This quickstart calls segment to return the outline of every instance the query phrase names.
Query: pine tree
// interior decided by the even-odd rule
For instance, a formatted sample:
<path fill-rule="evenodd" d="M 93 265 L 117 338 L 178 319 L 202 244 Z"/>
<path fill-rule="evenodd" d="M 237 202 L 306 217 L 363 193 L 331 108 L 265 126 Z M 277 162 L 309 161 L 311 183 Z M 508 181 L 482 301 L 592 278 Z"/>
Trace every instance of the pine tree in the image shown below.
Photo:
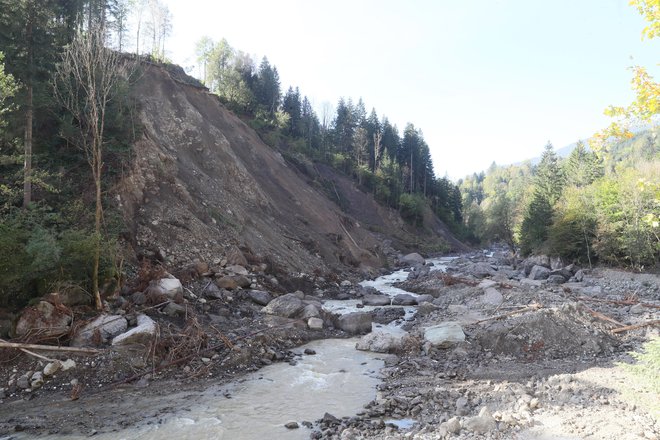
<path fill-rule="evenodd" d="M 302 120 L 302 103 L 300 97 L 300 93 L 298 88 L 294 89 L 290 86 L 283 99 L 282 107 L 283 111 L 289 115 L 288 134 L 295 137 L 299 137 L 303 135 Z"/>
<path fill-rule="evenodd" d="M 351 151 L 354 132 L 357 126 L 354 116 L 352 101 L 349 99 L 347 103 L 343 98 L 340 98 L 337 106 L 336 115 L 333 128 L 335 145 L 337 150 L 345 153 Z"/>
<path fill-rule="evenodd" d="M 557 202 L 561 195 L 565 181 L 564 174 L 559 162 L 559 158 L 554 151 L 552 144 L 548 142 L 542 155 L 541 160 L 536 169 L 535 176 L 535 190 L 540 196 L 545 198 L 551 206 Z"/>
<path fill-rule="evenodd" d="M 548 237 L 548 230 L 552 223 L 553 209 L 548 199 L 539 192 L 537 192 L 532 199 L 522 223 L 520 233 L 520 247 L 522 256 L 526 256 L 535 251 L 540 250 Z"/>
<path fill-rule="evenodd" d="M 564 170 L 567 184 L 572 186 L 583 187 L 590 185 L 595 180 L 603 175 L 603 168 L 601 160 L 593 153 L 587 150 L 583 142 L 579 141 L 569 156 L 565 164 Z"/>
<path fill-rule="evenodd" d="M 260 105 L 264 107 L 270 116 L 273 116 L 277 110 L 280 99 L 280 86 L 279 75 L 276 68 L 271 66 L 266 57 L 263 57 L 257 73 L 256 88 L 255 93 L 258 105 Z"/>

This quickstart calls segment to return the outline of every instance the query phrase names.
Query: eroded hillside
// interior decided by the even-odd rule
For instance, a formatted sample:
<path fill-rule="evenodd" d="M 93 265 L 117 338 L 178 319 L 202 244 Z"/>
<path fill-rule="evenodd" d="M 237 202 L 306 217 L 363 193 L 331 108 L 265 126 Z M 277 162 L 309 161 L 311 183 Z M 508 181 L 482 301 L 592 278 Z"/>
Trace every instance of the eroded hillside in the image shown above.
<path fill-rule="evenodd" d="M 440 241 L 438 223 L 421 238 L 414 236 L 396 212 L 377 205 L 370 196 L 348 185 L 348 180 L 336 175 L 332 180 L 344 182 L 339 187 L 353 203 L 353 208 L 343 210 L 325 195 L 320 185 L 314 185 L 315 178 L 291 167 L 278 152 L 262 142 L 257 133 L 224 107 L 217 98 L 205 89 L 182 83 L 161 67 L 148 66 L 133 88 L 138 103 L 139 123 L 145 131 L 135 145 L 132 167 L 120 184 L 117 198 L 131 232 L 131 239 L 138 255 L 159 259 L 171 266 L 180 266 L 197 259 L 210 263 L 226 254 L 230 247 L 239 246 L 245 254 L 292 272 L 324 271 L 346 267 L 376 268 L 385 264 L 391 238 L 398 247 L 425 241 Z M 455 249 L 462 245 L 447 233 L 445 228 L 442 232 Z M 324 168 L 324 175 L 318 178 L 327 180 L 332 171 Z M 368 217 L 353 216 L 368 211 Z"/>

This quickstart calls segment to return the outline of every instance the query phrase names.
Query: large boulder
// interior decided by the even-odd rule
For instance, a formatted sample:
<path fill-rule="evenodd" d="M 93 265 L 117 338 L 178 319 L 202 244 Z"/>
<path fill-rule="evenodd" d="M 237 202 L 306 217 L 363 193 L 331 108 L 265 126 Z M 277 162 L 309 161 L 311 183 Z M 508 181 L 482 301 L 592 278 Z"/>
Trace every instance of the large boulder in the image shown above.
<path fill-rule="evenodd" d="M 372 310 L 372 318 L 373 322 L 380 324 L 388 324 L 396 320 L 401 319 L 405 317 L 405 309 L 398 307 L 380 307 Z"/>
<path fill-rule="evenodd" d="M 466 418 L 463 423 L 463 427 L 467 430 L 480 434 L 485 434 L 489 432 L 497 429 L 497 423 L 491 414 L 488 408 L 485 407 L 480 410 L 479 415 L 472 417 Z"/>
<path fill-rule="evenodd" d="M 312 303 L 305 305 L 301 313 L 301 317 L 302 319 L 306 319 L 314 317 L 319 317 L 320 315 L 320 308 L 315 304 L 310 304 Z"/>
<path fill-rule="evenodd" d="M 307 323 L 309 328 L 313 330 L 319 330 L 323 329 L 324 323 L 323 319 L 315 317 L 312 317 L 308 319 Z"/>
<path fill-rule="evenodd" d="M 162 295 L 166 296 L 167 298 L 172 299 L 179 295 L 183 295 L 183 287 L 179 279 L 171 277 L 172 278 L 163 278 L 153 282 L 149 289 L 151 293 Z"/>
<path fill-rule="evenodd" d="M 503 302 L 503 296 L 497 289 L 493 287 L 489 287 L 484 290 L 484 294 L 481 298 L 481 302 L 485 304 L 497 306 Z"/>
<path fill-rule="evenodd" d="M 29 307 L 24 310 L 17 322 L 14 334 L 16 337 L 35 336 L 44 338 L 63 335 L 69 331 L 72 315 L 71 311 L 66 307 L 62 305 L 57 306 L 45 301 L 41 301 L 35 306 Z"/>
<path fill-rule="evenodd" d="M 432 295 L 428 294 L 421 294 L 423 295 L 418 295 L 416 298 L 417 304 L 422 305 L 420 304 L 426 303 L 430 303 L 435 299 Z"/>
<path fill-rule="evenodd" d="M 550 272 L 550 276 L 557 275 L 561 276 L 564 280 L 562 283 L 567 281 L 574 276 L 570 269 L 566 268 L 561 268 L 559 269 L 555 269 Z"/>
<path fill-rule="evenodd" d="M 478 263 L 471 265 L 468 269 L 468 273 L 478 278 L 483 278 L 496 275 L 496 271 L 492 268 L 490 264 L 486 263 Z"/>
<path fill-rule="evenodd" d="M 356 350 L 367 351 L 382 353 L 389 353 L 402 349 L 405 339 L 408 335 L 408 333 L 404 331 L 395 333 L 382 331 L 375 331 L 362 337 L 356 344 Z"/>
<path fill-rule="evenodd" d="M 370 332 L 372 327 L 372 314 L 365 312 L 354 312 L 339 316 L 338 322 L 338 328 L 350 334 L 358 334 Z"/>
<path fill-rule="evenodd" d="M 440 324 L 425 328 L 424 331 L 424 340 L 433 346 L 442 348 L 446 348 L 454 344 L 465 341 L 465 335 L 462 328 L 458 322 L 453 321 L 449 321 Z"/>
<path fill-rule="evenodd" d="M 403 306 L 417 305 L 417 300 L 414 296 L 407 294 L 397 294 L 392 300 L 392 305 L 405 305 Z"/>
<path fill-rule="evenodd" d="M 364 305 L 375 306 L 387 306 L 391 304 L 392 298 L 386 295 L 367 295 L 362 298 L 362 302 Z"/>
<path fill-rule="evenodd" d="M 107 342 L 114 337 L 127 331 L 128 325 L 127 321 L 123 316 L 117 315 L 109 315 L 103 314 L 87 324 L 75 334 L 71 341 L 71 345 L 77 347 L 95 345 Z"/>
<path fill-rule="evenodd" d="M 531 256 L 526 259 L 522 262 L 522 266 L 526 277 L 528 276 L 534 266 L 542 266 L 550 269 L 551 264 L 550 259 L 547 255 L 534 255 L 536 256 Z"/>
<path fill-rule="evenodd" d="M 149 345 L 157 333 L 157 326 L 156 322 L 146 315 L 141 314 L 137 316 L 137 326 L 128 331 L 113 338 L 112 343 L 113 346 L 122 346 L 138 344 L 143 345 Z"/>
<path fill-rule="evenodd" d="M 543 266 L 538 265 L 534 265 L 536 266 L 533 266 L 528 276 L 529 279 L 536 280 L 544 280 L 548 278 L 551 272 L 552 271 L 548 268 Z"/>
<path fill-rule="evenodd" d="M 302 300 L 294 293 L 290 293 L 276 298 L 269 302 L 262 310 L 263 313 L 289 318 L 293 318 L 303 310 L 305 306 Z"/>
<path fill-rule="evenodd" d="M 401 258 L 401 262 L 410 266 L 421 265 L 425 264 L 425 260 L 420 254 L 416 253 L 411 253 L 406 255 Z"/>
<path fill-rule="evenodd" d="M 566 282 L 567 281 L 563 276 L 556 274 L 552 274 L 547 278 L 547 282 L 550 284 L 562 284 Z"/>

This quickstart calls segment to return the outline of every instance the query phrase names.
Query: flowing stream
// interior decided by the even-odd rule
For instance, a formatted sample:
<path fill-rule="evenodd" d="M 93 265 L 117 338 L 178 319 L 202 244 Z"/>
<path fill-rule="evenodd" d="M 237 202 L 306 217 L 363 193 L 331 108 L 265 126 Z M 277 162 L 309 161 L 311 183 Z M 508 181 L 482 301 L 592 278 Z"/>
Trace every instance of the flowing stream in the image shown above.
<path fill-rule="evenodd" d="M 287 429 L 284 425 L 290 422 L 314 422 L 327 412 L 337 417 L 350 416 L 362 411 L 363 405 L 376 397 L 376 386 L 379 382 L 379 372 L 383 365 L 382 355 L 355 350 L 356 339 L 330 339 L 311 342 L 293 351 L 301 353 L 307 348 L 317 351 L 315 355 L 303 355 L 295 366 L 285 363 L 279 363 L 267 366 L 231 384 L 211 387 L 194 396 L 194 401 L 190 401 L 191 394 L 167 396 L 180 410 L 157 420 L 150 420 L 141 425 L 123 431 L 95 435 L 94 438 L 105 440 L 217 439 L 247 440 L 268 438 L 287 439 L 309 439 L 310 430 L 301 425 L 299 429 Z M 362 286 L 372 286 L 383 293 L 393 297 L 401 293 L 416 295 L 391 286 L 396 282 L 405 280 L 409 274 L 405 269 L 372 280 L 361 282 Z M 369 310 L 375 307 L 356 308 L 358 300 L 326 301 L 323 308 L 338 313 Z M 447 258 L 428 260 L 434 265 L 431 270 L 444 270 Z M 399 323 L 392 323 L 384 328 L 378 325 L 379 331 L 400 332 Z M 414 315 L 415 307 L 406 305 L 406 320 Z M 88 436 L 68 437 L 57 436 L 52 438 L 84 439 Z M 409 421 L 391 421 L 396 424 Z"/>

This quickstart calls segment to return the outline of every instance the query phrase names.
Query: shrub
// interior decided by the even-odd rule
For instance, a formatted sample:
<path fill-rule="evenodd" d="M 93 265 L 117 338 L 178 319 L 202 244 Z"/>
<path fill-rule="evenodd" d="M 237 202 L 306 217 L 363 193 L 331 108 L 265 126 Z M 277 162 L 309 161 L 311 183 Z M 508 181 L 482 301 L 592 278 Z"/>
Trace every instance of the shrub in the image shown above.
<path fill-rule="evenodd" d="M 0 254 L 11 258 L 0 258 L 0 306 L 21 307 L 33 298 L 42 295 L 55 284 L 65 282 L 79 285 L 88 291 L 91 283 L 92 266 L 96 237 L 91 233 L 82 229 L 65 229 L 61 218 L 50 211 L 47 207 L 38 206 L 34 209 L 25 211 L 17 210 L 0 220 Z M 99 276 L 101 281 L 115 276 L 114 263 L 118 245 L 112 240 L 102 240 Z"/>
<path fill-rule="evenodd" d="M 587 263 L 591 265 L 594 258 L 593 251 L 593 242 L 596 232 L 596 221 L 592 199 L 591 192 L 584 188 L 570 187 L 565 190 L 564 195 L 557 207 L 553 223 L 549 230 L 549 249 L 552 255 L 558 255 L 567 260 L 583 264 Z"/>
<path fill-rule="evenodd" d="M 424 199 L 418 194 L 403 193 L 399 198 L 399 211 L 403 219 L 410 224 L 417 226 L 421 226 L 423 222 L 423 215 Z"/>

